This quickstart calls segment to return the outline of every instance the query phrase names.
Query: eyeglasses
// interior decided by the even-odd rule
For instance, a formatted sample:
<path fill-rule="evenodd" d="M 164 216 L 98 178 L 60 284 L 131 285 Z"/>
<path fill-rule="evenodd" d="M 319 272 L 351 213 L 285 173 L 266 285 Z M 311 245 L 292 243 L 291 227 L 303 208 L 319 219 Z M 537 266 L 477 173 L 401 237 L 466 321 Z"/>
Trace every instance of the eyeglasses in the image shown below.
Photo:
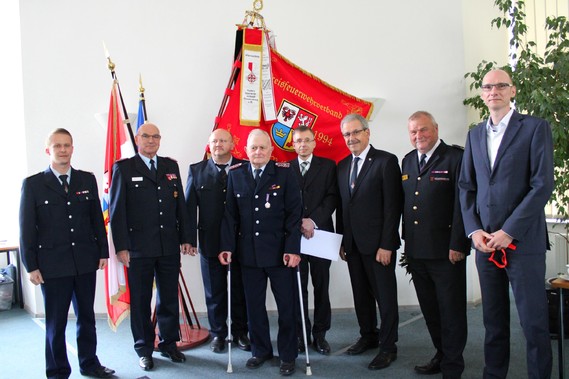
<path fill-rule="evenodd" d="M 299 145 L 303 143 L 307 144 L 312 142 L 315 140 L 313 139 L 305 138 L 307 139 L 298 139 L 293 141 L 294 144 L 298 144 Z"/>
<path fill-rule="evenodd" d="M 142 139 L 147 140 L 152 139 L 156 140 L 160 140 L 161 139 L 161 135 L 157 134 L 151 135 L 145 133 L 140 135 Z"/>
<path fill-rule="evenodd" d="M 490 92 L 494 86 L 498 91 L 503 90 L 510 87 L 513 87 L 513 85 L 508 83 L 498 83 L 494 84 L 485 84 L 481 85 L 481 89 L 485 92 Z"/>
<path fill-rule="evenodd" d="M 366 130 L 367 129 L 358 129 L 360 130 L 355 130 L 351 132 L 348 132 L 342 133 L 342 136 L 345 138 L 349 138 L 350 136 L 355 137 L 357 137 L 360 133 Z"/>

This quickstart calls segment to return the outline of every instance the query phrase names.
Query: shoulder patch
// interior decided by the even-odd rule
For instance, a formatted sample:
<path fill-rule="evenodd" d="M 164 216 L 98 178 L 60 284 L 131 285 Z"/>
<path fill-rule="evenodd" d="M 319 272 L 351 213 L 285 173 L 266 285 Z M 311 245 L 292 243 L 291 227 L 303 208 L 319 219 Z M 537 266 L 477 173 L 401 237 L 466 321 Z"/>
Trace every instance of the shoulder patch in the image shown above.
<path fill-rule="evenodd" d="M 459 145 L 454 144 L 452 145 L 451 146 L 457 149 L 459 149 L 463 151 L 464 149 L 464 147 Z"/>
<path fill-rule="evenodd" d="M 288 168 L 290 167 L 290 163 L 288 162 L 279 162 L 275 163 L 276 168 L 277 167 L 284 168 Z"/>
<path fill-rule="evenodd" d="M 241 163 L 238 163 L 233 165 L 229 167 L 229 170 L 232 170 L 242 166 L 243 165 L 242 161 Z"/>

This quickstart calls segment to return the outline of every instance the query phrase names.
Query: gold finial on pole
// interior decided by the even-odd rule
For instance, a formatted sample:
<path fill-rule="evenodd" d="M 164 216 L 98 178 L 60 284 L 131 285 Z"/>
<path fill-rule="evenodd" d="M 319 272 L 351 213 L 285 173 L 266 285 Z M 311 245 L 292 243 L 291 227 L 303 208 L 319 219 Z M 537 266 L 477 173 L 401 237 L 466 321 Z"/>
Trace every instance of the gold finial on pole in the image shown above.
<path fill-rule="evenodd" d="M 105 53 L 105 56 L 108 61 L 108 67 L 111 72 L 114 73 L 115 65 L 112 61 L 110 57 L 110 55 L 106 46 L 105 42 L 103 40 L 103 45 Z"/>
<path fill-rule="evenodd" d="M 245 16 L 243 21 L 240 26 L 245 27 L 258 28 L 266 30 L 266 27 L 263 16 L 259 13 L 263 8 L 263 0 L 253 0 L 253 10 L 245 12 Z"/>
<path fill-rule="evenodd" d="M 139 74 L 139 91 L 143 96 L 145 89 L 142 84 L 142 77 L 140 73 Z"/>

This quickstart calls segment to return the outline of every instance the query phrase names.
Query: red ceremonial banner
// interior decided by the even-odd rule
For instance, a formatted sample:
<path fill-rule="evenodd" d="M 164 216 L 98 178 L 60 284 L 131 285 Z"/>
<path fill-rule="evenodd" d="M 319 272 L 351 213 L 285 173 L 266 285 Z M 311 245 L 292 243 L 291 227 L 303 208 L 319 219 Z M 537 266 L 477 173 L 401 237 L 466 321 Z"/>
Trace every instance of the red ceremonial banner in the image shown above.
<path fill-rule="evenodd" d="M 267 132 L 271 137 L 274 147 L 272 159 L 278 161 L 288 161 L 296 157 L 292 141 L 292 130 L 301 125 L 309 126 L 314 132 L 317 144 L 314 151 L 315 155 L 329 158 L 337 162 L 349 154 L 340 130 L 340 121 L 347 115 L 351 113 L 359 113 L 364 117 L 369 118 L 373 109 L 372 103 L 346 93 L 330 85 L 298 67 L 271 48 L 271 61 L 275 102 L 277 121 L 269 123 L 262 119 L 259 127 Z M 245 148 L 247 141 L 247 136 L 253 127 L 242 125 L 240 121 L 240 106 L 241 76 L 245 70 L 242 67 L 233 88 L 227 90 L 228 99 L 225 110 L 218 121 L 217 127 L 226 129 L 233 135 L 235 144 L 233 155 L 241 159 L 247 159 Z"/>

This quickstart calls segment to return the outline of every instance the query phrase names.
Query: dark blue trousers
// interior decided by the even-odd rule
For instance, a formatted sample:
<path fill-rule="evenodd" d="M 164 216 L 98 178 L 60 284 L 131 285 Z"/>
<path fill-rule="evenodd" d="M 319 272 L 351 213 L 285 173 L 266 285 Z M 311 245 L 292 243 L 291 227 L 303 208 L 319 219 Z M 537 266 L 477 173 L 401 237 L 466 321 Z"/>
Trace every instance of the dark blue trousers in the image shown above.
<path fill-rule="evenodd" d="M 295 301 L 295 293 L 297 285 L 295 279 L 296 269 L 284 267 L 256 268 L 242 266 L 242 270 L 248 315 L 250 336 L 252 349 L 252 356 L 261 358 L 273 355 L 268 317 L 266 309 L 266 300 L 267 280 L 269 279 L 278 310 L 278 330 L 277 343 L 280 359 L 286 362 L 294 361 L 298 354 L 296 322 L 296 315 L 298 311 L 298 306 Z"/>
<path fill-rule="evenodd" d="M 130 260 L 130 266 L 128 270 L 128 279 L 131 296 L 131 329 L 134 341 L 134 347 L 139 357 L 150 356 L 154 350 L 155 332 L 151 319 L 151 302 L 154 279 L 156 279 L 156 313 L 160 336 L 159 347 L 160 351 L 169 351 L 176 348 L 176 343 L 180 338 L 179 325 L 180 327 L 178 288 L 178 282 L 180 266 L 180 254 L 174 254 L 165 256 L 148 258 L 134 258 Z"/>
<path fill-rule="evenodd" d="M 509 285 L 511 284 L 520 321 L 526 340 L 528 379 L 550 378 L 552 367 L 552 355 L 549 329 L 548 308 L 545 287 L 545 254 L 522 254 L 514 252 L 507 252 L 508 266 L 504 269 L 500 269 L 487 259 L 490 255 L 476 251 L 476 261 L 481 287 L 485 336 L 484 354 L 485 358 L 484 378 L 506 378 L 509 366 L 510 350 L 510 308 Z"/>
<path fill-rule="evenodd" d="M 77 318 L 76 327 L 77 349 L 79 361 L 79 365 L 82 370 L 90 370 L 100 365 L 96 352 L 97 344 L 95 318 L 93 309 L 96 284 L 96 271 L 84 275 L 47 279 L 41 286 L 45 304 L 46 340 L 45 352 L 46 360 L 46 378 L 68 378 L 72 372 L 67 355 L 65 332 L 70 304 L 72 303 Z"/>
<path fill-rule="evenodd" d="M 431 339 L 438 354 L 442 354 L 441 369 L 444 378 L 460 378 L 464 370 L 464 363 L 463 352 L 467 342 L 466 289 L 466 260 L 452 264 L 448 258 L 440 259 L 418 259 L 408 258 L 409 266 L 419 302 Z"/>

